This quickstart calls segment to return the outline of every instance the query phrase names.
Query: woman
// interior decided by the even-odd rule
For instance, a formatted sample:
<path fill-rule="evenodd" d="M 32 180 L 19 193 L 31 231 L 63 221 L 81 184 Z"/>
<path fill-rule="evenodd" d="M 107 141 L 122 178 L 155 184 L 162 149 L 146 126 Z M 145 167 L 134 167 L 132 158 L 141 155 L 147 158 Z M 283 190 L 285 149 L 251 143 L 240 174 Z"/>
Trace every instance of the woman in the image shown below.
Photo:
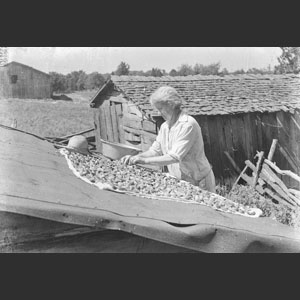
<path fill-rule="evenodd" d="M 161 115 L 165 120 L 161 127 L 155 142 L 147 151 L 134 156 L 127 155 L 120 160 L 125 164 L 150 164 L 160 166 L 168 166 L 169 173 L 179 179 L 187 181 L 202 188 L 211 192 L 215 192 L 215 178 L 211 167 L 205 155 L 204 149 L 204 145 L 200 126 L 194 118 L 188 115 L 181 109 L 182 99 L 175 89 L 171 87 L 165 86 L 158 89 L 151 95 L 150 100 L 151 105 L 159 111 Z"/>

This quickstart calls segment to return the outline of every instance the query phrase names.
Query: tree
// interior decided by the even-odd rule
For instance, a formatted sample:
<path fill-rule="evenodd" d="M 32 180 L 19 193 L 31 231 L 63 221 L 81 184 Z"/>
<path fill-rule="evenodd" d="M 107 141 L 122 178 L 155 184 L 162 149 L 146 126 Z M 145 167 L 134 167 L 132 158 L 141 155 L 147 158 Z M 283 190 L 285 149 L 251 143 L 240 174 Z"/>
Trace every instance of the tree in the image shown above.
<path fill-rule="evenodd" d="M 218 75 L 219 73 L 220 66 L 220 62 L 216 63 L 213 63 L 206 66 L 205 66 L 201 64 L 196 63 L 193 69 L 194 71 L 194 74 L 209 75 Z"/>
<path fill-rule="evenodd" d="M 222 76 L 229 75 L 229 71 L 225 68 L 223 68 L 221 72 L 218 74 Z"/>
<path fill-rule="evenodd" d="M 79 71 L 78 78 L 76 84 L 76 90 L 82 90 L 86 89 L 86 84 L 87 76 L 85 72 L 83 71 Z"/>
<path fill-rule="evenodd" d="M 279 74 L 286 73 L 299 73 L 300 71 L 300 47 L 280 47 L 282 51 L 281 55 L 278 59 L 279 65 L 275 67 L 275 73 L 281 73 Z"/>
<path fill-rule="evenodd" d="M 63 92 L 66 90 L 66 80 L 65 75 L 55 72 L 51 72 L 49 73 L 51 82 L 51 88 L 53 92 L 58 92 L 56 93 Z"/>
<path fill-rule="evenodd" d="M 105 80 L 104 76 L 97 72 L 93 72 L 93 73 L 88 74 L 86 78 L 85 84 L 85 88 L 88 89 L 94 89 L 99 88 L 104 84 Z"/>
<path fill-rule="evenodd" d="M 122 61 L 117 68 L 117 69 L 114 73 L 114 74 L 119 76 L 124 75 L 129 75 L 129 72 L 130 66 L 126 63 Z"/>
<path fill-rule="evenodd" d="M 180 76 L 184 76 L 193 75 L 195 74 L 193 69 L 192 66 L 191 66 L 187 64 L 182 64 L 178 69 L 177 73 L 179 77 Z"/>
<path fill-rule="evenodd" d="M 129 71 L 129 75 L 134 76 L 145 76 L 145 73 L 142 71 Z"/>
<path fill-rule="evenodd" d="M 237 70 L 231 73 L 235 75 L 238 74 L 243 74 L 247 73 L 243 70 L 245 69 L 240 69 L 238 70 Z"/>
<path fill-rule="evenodd" d="M 170 76 L 178 76 L 178 74 L 176 70 L 174 69 L 172 69 L 169 73 Z"/>
<path fill-rule="evenodd" d="M 152 68 L 152 70 L 150 72 L 150 76 L 159 77 L 163 76 L 163 71 L 158 68 Z"/>

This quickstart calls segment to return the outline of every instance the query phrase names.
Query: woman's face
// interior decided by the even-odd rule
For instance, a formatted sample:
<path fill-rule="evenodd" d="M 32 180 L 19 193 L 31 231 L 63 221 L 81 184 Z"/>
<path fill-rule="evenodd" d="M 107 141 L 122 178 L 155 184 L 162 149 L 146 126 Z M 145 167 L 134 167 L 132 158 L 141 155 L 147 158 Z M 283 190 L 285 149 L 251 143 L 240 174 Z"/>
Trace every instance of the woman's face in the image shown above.
<path fill-rule="evenodd" d="M 167 121 L 170 121 L 172 117 L 173 113 L 173 107 L 169 106 L 171 105 L 159 103 L 155 103 L 154 106 L 159 112 L 163 118 Z"/>

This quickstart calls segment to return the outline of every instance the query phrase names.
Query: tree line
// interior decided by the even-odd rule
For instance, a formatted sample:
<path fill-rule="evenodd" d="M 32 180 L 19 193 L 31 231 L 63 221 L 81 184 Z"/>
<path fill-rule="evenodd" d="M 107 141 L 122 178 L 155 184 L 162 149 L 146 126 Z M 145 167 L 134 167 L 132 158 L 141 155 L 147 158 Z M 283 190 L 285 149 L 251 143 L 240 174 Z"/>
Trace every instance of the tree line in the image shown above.
<path fill-rule="evenodd" d="M 66 75 L 55 72 L 51 72 L 49 73 L 51 80 L 51 85 L 53 92 L 60 93 L 67 93 L 76 91 L 89 90 L 96 89 L 102 86 L 109 76 L 109 74 L 102 74 L 97 72 L 93 72 L 87 75 L 84 71 L 80 70 L 81 71 L 74 71 Z"/>
<path fill-rule="evenodd" d="M 169 76 L 206 75 L 212 75 L 223 76 L 231 74 L 271 74 L 300 73 L 300 47 L 281 47 L 282 53 L 278 59 L 278 65 L 271 69 L 270 65 L 266 68 L 251 68 L 246 71 L 241 69 L 230 72 L 225 68 L 221 68 L 220 62 L 205 65 L 197 63 L 193 66 L 188 64 L 182 64 L 177 69 L 173 69 L 167 72 L 163 69 L 157 68 L 153 68 L 147 71 L 138 71 L 130 70 L 130 66 L 125 62 L 123 60 L 111 74 L 103 74 L 96 72 L 88 74 L 81 70 L 79 71 L 74 71 L 66 75 L 61 74 L 54 72 L 50 72 L 52 88 L 54 92 L 70 92 L 83 90 L 96 89 L 102 86 L 107 79 L 112 75 L 120 75 L 150 76 L 159 77 L 168 75 Z"/>

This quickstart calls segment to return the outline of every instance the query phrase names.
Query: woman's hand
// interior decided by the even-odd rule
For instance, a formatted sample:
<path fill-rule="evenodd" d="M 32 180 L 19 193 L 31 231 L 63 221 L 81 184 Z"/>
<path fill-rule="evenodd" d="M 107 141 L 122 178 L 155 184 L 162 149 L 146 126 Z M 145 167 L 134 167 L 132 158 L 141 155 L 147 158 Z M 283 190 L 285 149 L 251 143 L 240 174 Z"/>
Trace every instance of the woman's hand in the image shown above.
<path fill-rule="evenodd" d="M 130 159 L 130 164 L 139 164 L 137 163 L 141 164 L 145 164 L 145 158 L 137 156 L 132 156 Z"/>
<path fill-rule="evenodd" d="M 135 156 L 127 155 L 125 156 L 120 159 L 121 163 L 125 164 L 126 165 L 139 164 L 137 163 L 144 164 L 145 162 L 145 158 L 141 157 L 137 155 Z"/>
<path fill-rule="evenodd" d="M 127 155 L 125 156 L 120 159 L 121 163 L 126 165 L 129 164 L 130 164 L 130 160 L 132 156 L 133 155 Z"/>

